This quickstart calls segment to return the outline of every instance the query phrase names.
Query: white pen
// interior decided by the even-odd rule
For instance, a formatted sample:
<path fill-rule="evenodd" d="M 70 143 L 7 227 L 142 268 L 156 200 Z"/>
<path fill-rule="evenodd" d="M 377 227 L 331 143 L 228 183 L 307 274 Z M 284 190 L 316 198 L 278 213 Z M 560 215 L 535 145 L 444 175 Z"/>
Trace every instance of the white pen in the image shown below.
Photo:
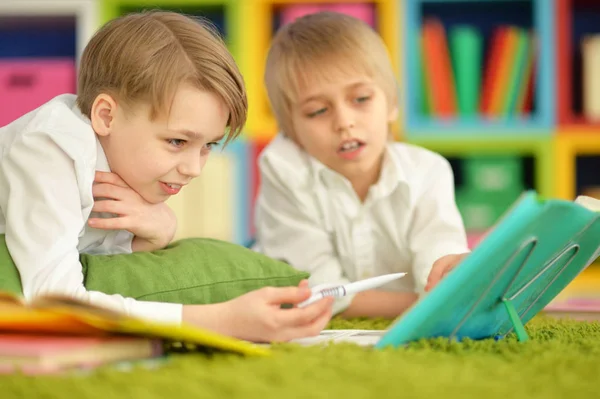
<path fill-rule="evenodd" d="M 311 297 L 305 301 L 297 305 L 299 308 L 307 306 L 325 297 L 331 296 L 337 298 L 342 297 L 381 286 L 387 283 L 405 276 L 408 273 L 394 273 L 375 277 L 343 285 L 321 285 L 311 288 L 312 293 Z"/>

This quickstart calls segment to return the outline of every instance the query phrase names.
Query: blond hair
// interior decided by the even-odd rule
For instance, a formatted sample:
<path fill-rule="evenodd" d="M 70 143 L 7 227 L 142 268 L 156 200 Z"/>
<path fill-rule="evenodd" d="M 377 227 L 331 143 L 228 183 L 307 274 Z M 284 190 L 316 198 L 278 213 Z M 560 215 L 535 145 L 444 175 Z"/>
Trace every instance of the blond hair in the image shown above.
<path fill-rule="evenodd" d="M 264 79 L 271 107 L 281 130 L 288 135 L 294 135 L 291 123 L 291 109 L 293 102 L 297 101 L 299 87 L 306 81 L 308 76 L 319 79 L 326 79 L 339 73 L 351 73 L 362 72 L 374 79 L 384 91 L 390 104 L 394 106 L 397 99 L 397 83 L 388 51 L 380 36 L 367 24 L 361 20 L 344 14 L 332 12 L 321 12 L 301 17 L 279 29 L 272 41 L 267 58 Z"/>
<path fill-rule="evenodd" d="M 215 29 L 208 21 L 166 11 L 149 11 L 127 15 L 111 20 L 95 34 L 86 47 L 82 55 L 78 80 L 78 105 L 82 113 L 89 117 L 94 100 L 101 93 L 113 94 L 126 108 L 143 101 L 151 106 L 150 118 L 154 119 L 161 114 L 168 114 L 177 87 L 183 83 L 188 83 L 201 90 L 209 91 L 219 96 L 229 110 L 228 133 L 227 141 L 238 136 L 246 121 L 248 104 L 243 79 L 233 58 Z"/>

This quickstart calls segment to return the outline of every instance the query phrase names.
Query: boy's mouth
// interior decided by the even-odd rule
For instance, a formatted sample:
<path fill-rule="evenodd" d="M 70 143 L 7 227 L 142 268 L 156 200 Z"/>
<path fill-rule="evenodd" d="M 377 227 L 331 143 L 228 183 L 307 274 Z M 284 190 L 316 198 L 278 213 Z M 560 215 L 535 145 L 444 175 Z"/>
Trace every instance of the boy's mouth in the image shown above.
<path fill-rule="evenodd" d="M 169 195 L 174 195 L 178 193 L 184 185 L 173 183 L 160 182 L 160 184 L 165 192 Z"/>
<path fill-rule="evenodd" d="M 363 147 L 365 144 L 363 141 L 355 139 L 350 139 L 352 140 L 347 140 L 341 143 L 341 144 L 338 148 L 338 152 L 341 153 L 347 153 L 355 151 Z"/>

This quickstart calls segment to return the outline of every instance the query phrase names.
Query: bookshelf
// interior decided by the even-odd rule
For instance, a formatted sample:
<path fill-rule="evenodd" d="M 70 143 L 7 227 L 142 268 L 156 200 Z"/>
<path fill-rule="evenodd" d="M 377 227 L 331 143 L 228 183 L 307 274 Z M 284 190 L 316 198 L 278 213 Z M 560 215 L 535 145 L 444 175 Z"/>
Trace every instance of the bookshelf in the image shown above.
<path fill-rule="evenodd" d="M 76 89 L 76 73 L 79 57 L 85 45 L 97 27 L 97 3 L 90 0 L 73 0 L 51 1 L 29 0 L 3 0 L 0 4 L 0 127 L 6 124 L 57 95 L 66 92 L 74 93 Z"/>
<path fill-rule="evenodd" d="M 406 109 L 406 134 L 409 139 L 427 137 L 443 139 L 449 137 L 493 138 L 504 135 L 543 137 L 551 135 L 553 124 L 554 72 L 553 17 L 554 13 L 553 2 L 544 0 L 484 0 L 416 0 L 404 1 L 402 11 L 406 14 L 405 49 L 404 57 L 407 98 Z M 472 85 L 480 85 L 477 96 L 483 98 L 486 91 L 486 76 L 495 31 L 502 26 L 513 26 L 522 29 L 524 34 L 533 33 L 537 44 L 539 61 L 534 65 L 536 82 L 532 109 L 530 113 L 514 113 L 504 112 L 491 115 L 482 113 L 480 109 L 469 113 L 457 108 L 450 112 L 424 113 L 422 106 L 427 90 L 421 87 L 423 79 L 427 80 L 426 85 L 440 86 L 447 84 L 432 72 L 426 77 L 427 66 L 444 61 L 444 57 L 436 58 L 435 62 L 428 62 L 419 56 L 423 48 L 425 22 L 432 19 L 439 21 L 445 31 L 445 48 L 436 48 L 449 53 L 450 61 L 455 63 L 463 50 L 462 62 L 447 67 L 455 72 L 458 66 L 464 65 L 474 72 L 469 77 L 479 79 Z M 453 47 L 453 36 L 456 29 L 468 27 L 473 37 L 471 45 L 464 41 Z M 505 79 L 498 78 L 501 83 L 511 84 L 510 76 Z M 465 81 L 465 85 L 456 85 L 452 90 L 460 90 L 470 82 Z M 425 51 L 423 57 L 436 56 Z M 463 49 L 468 46 L 470 52 L 466 54 Z M 432 39 L 433 46 L 438 46 L 438 42 Z M 437 74 L 447 71 L 438 69 Z"/>
<path fill-rule="evenodd" d="M 556 56 L 557 73 L 556 77 L 557 85 L 557 98 L 558 124 L 560 133 L 581 133 L 598 134 L 600 127 L 600 120 L 593 121 L 586 117 L 584 111 L 584 81 L 582 41 L 586 36 L 600 34 L 600 26 L 596 23 L 600 15 L 600 3 L 596 1 L 584 0 L 556 0 L 556 36 L 558 43 L 558 49 Z"/>
<path fill-rule="evenodd" d="M 46 62 L 55 60 L 71 62 L 72 79 L 68 90 L 73 90 L 77 61 L 87 41 L 102 23 L 130 11 L 153 8 L 174 10 L 209 18 L 223 35 L 245 78 L 249 99 L 249 118 L 242 137 L 233 146 L 215 152 L 197 186 L 174 203 L 183 219 L 208 205 L 213 210 L 201 218 L 187 220 L 181 234 L 190 235 L 200 233 L 243 243 L 253 236 L 252 208 L 258 182 L 255 162 L 260 151 L 278 131 L 270 110 L 263 82 L 264 62 L 271 37 L 291 8 L 298 10 L 347 6 L 363 8 L 388 47 L 401 88 L 400 104 L 403 111 L 397 125 L 401 139 L 437 151 L 449 159 L 455 172 L 459 206 L 464 215 L 484 215 L 472 222 L 472 233 L 479 234 L 520 189 L 533 188 L 543 195 L 572 199 L 576 194 L 597 192 L 600 184 L 600 123 L 582 117 L 581 37 L 599 32 L 600 2 L 590 0 L 201 0 L 1 0 L 0 5 L 0 77 L 10 75 L 9 61 L 24 60 L 30 62 L 33 76 L 49 70 Z M 533 89 L 529 106 L 503 116 L 490 116 L 482 113 L 479 101 L 486 78 L 485 72 L 495 28 L 508 25 L 518 27 L 534 34 L 537 53 L 533 67 Z M 478 46 L 474 58 L 479 65 L 468 103 L 465 90 L 457 94 L 457 106 L 471 105 L 470 111 L 443 117 L 423 110 L 422 77 L 421 38 L 424 22 L 433 19 L 440 21 L 446 32 L 449 55 L 456 58 L 459 39 Z M 21 108 L 12 112 L 24 112 L 68 87 L 66 83 L 52 91 L 38 92 L 29 87 L 28 103 L 20 102 Z M 12 103 L 16 95 L 0 85 L 0 102 Z M 490 177 L 494 184 L 482 184 L 477 174 Z M 0 124 L 4 115 L 9 104 L 0 105 Z M 463 80 L 468 67 L 457 72 Z M 206 191 L 215 192 L 213 201 L 206 196 Z M 453 72 L 457 61 L 451 57 Z M 471 59 L 463 52 L 460 57 Z"/>

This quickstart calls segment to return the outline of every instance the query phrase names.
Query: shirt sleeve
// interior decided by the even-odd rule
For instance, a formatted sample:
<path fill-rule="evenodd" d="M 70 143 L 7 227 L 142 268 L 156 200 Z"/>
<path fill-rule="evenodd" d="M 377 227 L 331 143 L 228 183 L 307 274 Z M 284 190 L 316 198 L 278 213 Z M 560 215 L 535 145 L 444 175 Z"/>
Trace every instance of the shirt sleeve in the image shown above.
<path fill-rule="evenodd" d="M 66 295 L 133 316 L 161 322 L 180 323 L 182 315 L 182 304 L 176 304 L 139 301 L 118 295 L 110 295 L 94 291 L 87 291 L 83 283 L 84 278 L 77 248 L 79 236 L 86 222 L 81 209 L 81 200 L 74 160 L 46 133 L 28 133 L 19 135 L 0 161 L 0 187 L 4 187 L 0 195 L 0 207 L 6 219 L 5 239 L 10 254 L 20 273 L 25 300 L 30 300 L 38 295 L 52 293 Z"/>
<path fill-rule="evenodd" d="M 270 257 L 284 261 L 299 270 L 305 271 L 311 274 L 309 281 L 311 287 L 320 284 L 345 284 L 350 281 L 344 276 L 340 262 L 337 258 L 331 236 L 323 225 L 320 217 L 318 206 L 311 192 L 307 189 L 302 189 L 291 183 L 295 179 L 284 178 L 280 168 L 273 166 L 268 160 L 260 159 L 260 188 L 256 203 L 255 220 L 258 250 Z M 354 296 L 347 296 L 336 300 L 333 310 L 334 314 L 341 312 L 349 306 Z"/>
<path fill-rule="evenodd" d="M 416 206 L 410 233 L 410 248 L 413 254 L 413 272 L 415 276 L 416 290 L 418 294 L 423 294 L 430 271 L 434 262 L 442 256 L 469 252 L 464 224 L 455 201 L 454 178 L 450 164 L 440 156 L 436 156 L 437 160 L 429 170 L 425 177 L 424 188 L 416 200 Z"/>

